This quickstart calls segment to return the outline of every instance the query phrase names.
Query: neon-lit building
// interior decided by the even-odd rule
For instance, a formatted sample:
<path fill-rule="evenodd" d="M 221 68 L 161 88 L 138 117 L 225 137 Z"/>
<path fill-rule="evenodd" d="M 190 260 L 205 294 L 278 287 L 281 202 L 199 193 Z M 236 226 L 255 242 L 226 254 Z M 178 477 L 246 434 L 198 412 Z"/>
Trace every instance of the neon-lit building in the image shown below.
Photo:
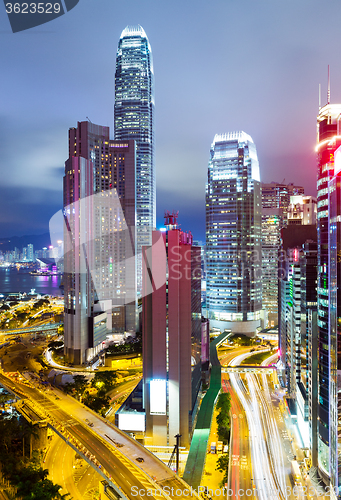
<path fill-rule="evenodd" d="M 328 183 L 328 216 L 329 238 L 329 275 L 328 279 L 329 293 L 329 318 L 328 331 L 330 347 L 329 357 L 330 391 L 330 413 L 329 417 L 330 455 L 330 478 L 331 486 L 340 492 L 341 480 L 341 438 L 339 431 L 341 424 L 341 306 L 341 295 L 340 291 L 341 283 L 341 176 L 341 146 L 334 153 L 334 175 Z"/>
<path fill-rule="evenodd" d="M 181 434 L 181 446 L 189 447 L 194 422 L 198 406 L 201 384 L 201 342 L 202 332 L 201 309 L 201 248 L 192 246 L 192 235 L 179 229 L 177 222 L 177 214 L 166 212 L 165 221 L 166 231 L 152 231 L 152 247 L 143 247 L 143 379 L 143 404 L 146 415 L 145 445 L 172 446 L 175 440 L 174 435 Z"/>
<path fill-rule="evenodd" d="M 297 425 L 303 447 L 317 450 L 316 441 L 316 396 L 317 392 L 316 359 L 317 331 L 312 326 L 311 314 L 316 313 L 317 303 L 316 285 L 317 273 L 317 234 L 315 225 L 306 225 L 301 228 L 297 226 L 284 228 L 282 232 L 282 247 L 280 257 L 280 279 L 279 283 L 280 311 L 279 337 L 280 341 L 280 356 L 285 369 L 283 378 L 288 392 L 287 402 L 292 419 Z"/>
<path fill-rule="evenodd" d="M 77 128 L 69 129 L 69 158 L 65 164 L 64 190 L 64 352 L 69 362 L 80 365 L 92 359 L 101 349 L 101 344 L 112 330 L 117 313 L 120 317 L 123 331 L 136 332 L 135 222 L 135 141 L 113 141 L 109 139 L 109 128 L 96 125 L 89 122 L 79 122 Z"/>
<path fill-rule="evenodd" d="M 329 223 L 329 182 L 334 175 L 334 154 L 341 144 L 341 104 L 332 104 L 328 103 L 320 109 L 317 118 L 317 203 L 318 259 L 318 270 L 317 293 L 318 306 L 317 310 L 318 316 L 318 371 L 319 388 L 318 397 L 318 462 L 319 472 L 326 481 L 330 481 L 332 486 L 340 486 L 340 470 L 338 462 L 338 434 L 337 430 L 338 418 L 338 387 L 337 381 L 338 359 L 340 355 L 340 346 L 335 344 L 335 332 L 331 333 L 329 304 L 331 291 L 329 285 L 331 275 L 329 267 L 330 252 Z M 332 276 L 333 283 L 336 276 Z"/>
<path fill-rule="evenodd" d="M 114 121 L 114 132 L 116 140 L 134 140 L 136 144 L 136 206 L 137 228 L 137 290 L 140 295 L 142 284 L 142 261 L 141 257 L 142 247 L 151 245 L 151 232 L 156 224 L 156 195 L 154 153 L 154 117 L 155 113 L 154 86 L 154 73 L 151 47 L 147 36 L 143 28 L 138 26 L 128 26 L 123 30 L 119 40 L 116 59 Z"/>
<path fill-rule="evenodd" d="M 230 329 L 234 332 L 253 336 L 260 325 L 262 304 L 261 261 L 261 191 L 259 179 L 259 166 L 255 144 L 250 136 L 243 132 L 233 132 L 215 136 L 211 147 L 206 190 L 206 252 L 207 264 L 206 287 L 207 315 L 211 326 L 221 330 Z"/>

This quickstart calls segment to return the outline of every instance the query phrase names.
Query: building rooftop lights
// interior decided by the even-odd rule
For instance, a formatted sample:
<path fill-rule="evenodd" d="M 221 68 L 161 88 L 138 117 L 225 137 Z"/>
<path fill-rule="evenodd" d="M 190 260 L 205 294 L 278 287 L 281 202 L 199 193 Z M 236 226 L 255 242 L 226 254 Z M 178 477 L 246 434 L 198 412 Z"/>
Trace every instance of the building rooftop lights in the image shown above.
<path fill-rule="evenodd" d="M 231 132 L 223 134 L 216 134 L 214 137 L 213 144 L 215 144 L 218 142 L 222 142 L 234 140 L 239 140 L 237 141 L 244 142 L 248 141 L 252 143 L 253 143 L 253 140 L 250 135 L 249 135 L 242 131 L 233 131 L 235 132 Z"/>
<path fill-rule="evenodd" d="M 339 116 L 341 113 L 341 104 L 327 104 L 320 109 L 317 117 L 317 121 L 319 122 L 329 116 L 332 120 L 336 120 Z"/>
<path fill-rule="evenodd" d="M 140 36 L 144 38 L 147 38 L 147 36 L 143 28 L 139 25 L 128 25 L 122 32 L 120 38 L 123 38 L 129 36 Z"/>

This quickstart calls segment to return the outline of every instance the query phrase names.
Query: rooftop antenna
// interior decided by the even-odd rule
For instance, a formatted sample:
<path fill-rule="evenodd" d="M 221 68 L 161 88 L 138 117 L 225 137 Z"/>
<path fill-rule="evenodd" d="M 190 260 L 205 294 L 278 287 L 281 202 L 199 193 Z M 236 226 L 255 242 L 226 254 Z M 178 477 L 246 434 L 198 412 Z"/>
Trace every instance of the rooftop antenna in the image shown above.
<path fill-rule="evenodd" d="M 319 111 L 321 108 L 321 84 L 319 84 L 319 96 L 318 94 L 319 100 Z"/>
<path fill-rule="evenodd" d="M 328 64 L 328 83 L 327 100 L 327 104 L 330 104 L 330 67 Z"/>
<path fill-rule="evenodd" d="M 90 119 L 88 118 L 90 117 L 86 117 L 89 122 L 92 123 Z"/>

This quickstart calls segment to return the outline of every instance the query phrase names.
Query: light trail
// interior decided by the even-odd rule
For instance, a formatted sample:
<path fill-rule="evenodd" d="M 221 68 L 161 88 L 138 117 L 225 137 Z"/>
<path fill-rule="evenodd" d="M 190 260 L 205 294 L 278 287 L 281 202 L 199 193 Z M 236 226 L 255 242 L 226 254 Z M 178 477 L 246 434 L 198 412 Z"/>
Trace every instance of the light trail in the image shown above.
<path fill-rule="evenodd" d="M 247 385 L 249 390 L 247 390 L 239 374 L 235 373 L 229 374 L 232 387 L 238 396 L 244 408 L 247 418 L 249 429 L 249 436 L 252 460 L 253 479 L 257 492 L 257 496 L 259 500 L 282 500 L 287 499 L 286 486 L 286 480 L 281 440 L 273 410 L 269 388 L 266 374 L 262 375 L 262 388 L 259 382 L 258 376 L 250 373 L 246 374 Z M 245 359 L 250 356 L 250 353 L 244 353 L 233 359 L 228 366 L 237 366 Z M 268 364 L 278 356 L 275 354 L 266 359 L 261 365 Z M 269 349 L 265 349 L 257 352 L 265 352 Z"/>

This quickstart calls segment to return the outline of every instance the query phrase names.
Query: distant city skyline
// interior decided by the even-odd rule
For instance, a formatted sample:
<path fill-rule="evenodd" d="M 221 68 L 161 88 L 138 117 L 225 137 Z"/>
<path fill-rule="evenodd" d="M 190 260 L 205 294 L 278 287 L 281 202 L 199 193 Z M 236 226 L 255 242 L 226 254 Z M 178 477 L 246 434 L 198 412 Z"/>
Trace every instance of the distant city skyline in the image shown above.
<path fill-rule="evenodd" d="M 88 0 L 82 0 L 76 9 L 44 26 L 16 34 L 12 33 L 4 10 L 0 20 L 1 62 L 5 75 L 0 85 L 3 97 L 1 135 L 0 237 L 47 232 L 49 219 L 62 207 L 62 178 L 64 161 L 67 157 L 67 129 L 88 116 L 92 122 L 111 127 L 113 122 L 115 55 L 119 35 L 127 24 L 139 24 L 144 27 L 153 49 L 157 105 L 155 119 L 156 153 L 157 226 L 162 225 L 164 208 L 179 210 L 183 227 L 191 227 L 195 238 L 203 241 L 205 213 L 204 189 L 209 146 L 214 135 L 232 130 L 248 130 L 257 145 L 262 182 L 282 182 L 303 185 L 308 195 L 316 195 L 315 144 L 316 130 L 313 124 L 318 108 L 318 84 L 322 83 L 322 106 L 327 100 L 327 64 L 331 66 L 331 97 L 333 102 L 341 102 L 341 68 L 336 40 L 338 30 L 339 4 L 335 0 L 276 3 L 243 1 L 244 36 L 240 37 L 239 28 L 234 21 L 240 14 L 241 4 L 217 0 L 211 5 L 176 1 L 168 6 L 149 0 L 144 5 L 128 0 L 119 6 L 108 0 L 103 0 L 99 10 Z M 328 12 L 328 37 L 320 37 L 320 22 Z"/>

